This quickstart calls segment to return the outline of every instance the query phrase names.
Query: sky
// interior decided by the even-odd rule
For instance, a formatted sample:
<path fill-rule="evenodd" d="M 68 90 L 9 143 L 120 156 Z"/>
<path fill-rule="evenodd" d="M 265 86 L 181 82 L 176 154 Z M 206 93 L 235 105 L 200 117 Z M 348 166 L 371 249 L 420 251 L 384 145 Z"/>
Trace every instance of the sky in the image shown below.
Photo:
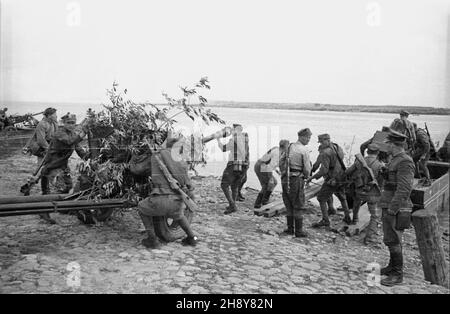
<path fill-rule="evenodd" d="M 115 80 L 137 101 L 163 102 L 162 91 L 177 97 L 178 86 L 192 85 L 203 76 L 209 77 L 212 88 L 205 96 L 209 99 L 220 100 L 271 102 L 309 102 L 360 105 L 396 105 L 450 107 L 450 0 L 380 0 L 376 1 L 354 0 L 319 0 L 311 1 L 289 0 L 83 0 L 75 1 L 53 0 L 0 0 L 1 17 L 0 48 L 0 101 L 103 102 L 107 91 Z"/>

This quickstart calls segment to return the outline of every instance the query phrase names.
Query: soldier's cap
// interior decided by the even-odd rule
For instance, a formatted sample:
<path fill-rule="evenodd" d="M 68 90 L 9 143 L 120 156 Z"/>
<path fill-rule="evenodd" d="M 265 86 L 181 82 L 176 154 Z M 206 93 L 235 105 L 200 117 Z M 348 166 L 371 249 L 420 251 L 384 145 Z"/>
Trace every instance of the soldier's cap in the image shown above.
<path fill-rule="evenodd" d="M 388 142 L 398 143 L 402 143 L 406 141 L 407 138 L 408 137 L 403 134 L 391 129 L 390 130 L 385 141 L 385 142 L 390 143 Z"/>
<path fill-rule="evenodd" d="M 242 127 L 242 125 L 240 124 L 235 123 L 237 124 L 233 124 L 233 128 Z"/>
<path fill-rule="evenodd" d="M 71 123 L 76 123 L 76 116 L 77 115 L 68 113 L 62 117 L 61 118 L 61 119 L 64 123 L 68 123 L 73 122 Z"/>
<path fill-rule="evenodd" d="M 330 139 L 330 135 L 328 134 L 322 134 L 318 136 L 318 142 L 320 142 L 324 140 L 328 140 Z"/>
<path fill-rule="evenodd" d="M 400 116 L 408 116 L 411 114 L 409 112 L 405 110 L 401 110 L 400 112 Z"/>
<path fill-rule="evenodd" d="M 377 152 L 379 151 L 379 147 L 376 143 L 372 143 L 368 145 L 368 149 L 371 151 Z"/>
<path fill-rule="evenodd" d="M 50 108 L 46 108 L 44 111 L 44 115 L 46 116 L 49 116 L 56 112 L 57 110 L 55 108 L 49 107 Z"/>
<path fill-rule="evenodd" d="M 312 133 L 310 129 L 309 128 L 305 128 L 298 131 L 298 136 L 308 136 L 312 135 Z"/>

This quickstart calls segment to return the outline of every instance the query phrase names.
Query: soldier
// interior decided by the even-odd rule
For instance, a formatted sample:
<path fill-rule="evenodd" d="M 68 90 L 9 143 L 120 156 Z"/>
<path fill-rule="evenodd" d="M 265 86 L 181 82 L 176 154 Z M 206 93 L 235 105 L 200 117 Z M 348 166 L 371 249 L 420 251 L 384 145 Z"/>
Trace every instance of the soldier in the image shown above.
<path fill-rule="evenodd" d="M 0 109 L 0 131 L 4 129 L 5 127 L 9 126 L 9 120 L 6 114 L 6 110 L 7 112 L 8 108 L 3 108 L 5 109 Z"/>
<path fill-rule="evenodd" d="M 217 141 L 220 149 L 224 152 L 230 151 L 227 165 L 223 173 L 222 178 L 221 187 L 229 203 L 229 205 L 223 214 L 229 214 L 237 211 L 236 203 L 240 188 L 245 178 L 246 171 L 249 165 L 249 151 L 248 134 L 242 132 L 244 128 L 239 124 L 233 124 L 233 129 L 231 135 L 232 137 L 227 144 L 223 145 L 218 137 Z"/>
<path fill-rule="evenodd" d="M 421 128 L 417 128 L 417 124 L 413 123 L 415 129 L 416 137 L 415 149 L 412 157 L 415 165 L 418 165 L 417 170 L 420 174 L 421 171 L 426 176 L 422 179 L 423 186 L 431 186 L 430 174 L 427 166 L 430 155 L 430 151 L 431 147 L 430 142 L 431 141 L 426 130 Z"/>
<path fill-rule="evenodd" d="M 158 216 L 167 216 L 177 222 L 187 235 L 182 241 L 183 245 L 196 246 L 198 239 L 194 234 L 184 213 L 186 206 L 181 197 L 177 192 L 173 190 L 168 180 L 161 169 L 156 158 L 157 155 L 163 163 L 184 192 L 186 192 L 191 199 L 194 199 L 193 188 L 188 173 L 188 168 L 186 162 L 174 160 L 172 156 L 176 156 L 171 151 L 180 138 L 168 138 L 166 142 L 166 147 L 155 153 L 150 157 L 150 165 L 153 188 L 150 196 L 138 203 L 138 208 L 141 219 L 146 229 L 148 237 L 142 240 L 142 244 L 147 248 L 158 249 L 162 246 L 155 233 L 153 222 L 153 217 Z"/>
<path fill-rule="evenodd" d="M 313 228 L 326 227 L 330 226 L 330 222 L 328 216 L 327 200 L 334 194 L 337 196 L 341 203 L 345 214 L 343 221 L 348 224 L 352 222 L 349 214 L 349 210 L 346 198 L 343 182 L 341 182 L 344 173 L 344 169 L 341 164 L 344 154 L 341 148 L 336 144 L 331 142 L 329 134 L 323 134 L 318 136 L 319 143 L 323 146 L 323 150 L 320 155 L 321 161 L 321 167 L 319 171 L 308 179 L 307 183 L 311 182 L 314 179 L 318 179 L 323 176 L 325 180 L 317 196 L 321 209 L 322 215 L 322 219 L 312 225 Z"/>
<path fill-rule="evenodd" d="M 409 227 L 410 217 L 412 209 L 412 203 L 410 199 L 410 195 L 413 187 L 413 182 L 415 169 L 413 159 L 405 152 L 404 145 L 408 137 L 391 129 L 386 141 L 390 147 L 388 149 L 393 158 L 387 166 L 387 176 L 384 185 L 384 189 L 380 201 L 380 205 L 382 209 L 383 241 L 389 249 L 390 255 L 390 260 L 388 266 L 381 269 L 381 275 L 389 276 L 381 280 L 381 284 L 387 286 L 391 286 L 402 283 L 403 279 L 403 267 L 402 240 L 403 230 Z"/>
<path fill-rule="evenodd" d="M 255 163 L 254 170 L 260 183 L 262 188 L 258 195 L 253 208 L 258 208 L 269 203 L 270 196 L 274 189 L 277 184 L 277 181 L 273 174 L 273 170 L 280 174 L 279 167 L 279 160 L 280 150 L 285 150 L 289 144 L 289 140 L 281 140 L 278 147 L 273 147 L 265 154 Z"/>
<path fill-rule="evenodd" d="M 56 109 L 50 107 L 44 110 L 44 116 L 37 126 L 34 134 L 27 145 L 29 150 L 33 156 L 37 156 L 37 168 L 41 165 L 42 161 L 50 146 L 50 141 L 55 133 L 58 127 L 57 122 L 57 116 Z"/>
<path fill-rule="evenodd" d="M 61 118 L 63 124 L 54 134 L 46 156 L 43 162 L 41 173 L 41 187 L 43 196 L 50 193 L 50 183 L 57 188 L 59 193 L 68 193 L 73 187 L 68 161 L 75 149 L 80 158 L 86 159 L 88 156 L 87 152 L 81 147 L 80 143 L 85 136 L 87 131 L 83 124 L 81 132 L 75 131 L 76 117 L 74 114 L 69 113 Z M 41 214 L 40 216 L 48 222 L 54 224 L 54 220 L 50 218 L 49 214 Z"/>
<path fill-rule="evenodd" d="M 407 136 L 407 140 L 405 144 L 406 146 L 406 150 L 411 156 L 413 149 L 414 151 L 414 144 L 416 140 L 416 134 L 412 122 L 408 120 L 408 117 L 410 113 L 408 111 L 402 110 L 400 113 L 400 118 L 395 119 L 390 125 L 390 129 L 394 130 L 403 134 Z"/>
<path fill-rule="evenodd" d="M 319 168 L 321 164 L 321 157 L 320 153 L 322 152 L 324 148 L 323 145 L 319 145 L 318 152 L 319 150 L 319 155 L 316 160 L 316 161 L 313 165 L 310 176 L 312 176 L 314 172 L 316 172 Z M 334 204 L 333 195 L 331 195 L 327 201 L 328 211 L 328 215 L 334 215 L 338 213 L 334 207 Z"/>
<path fill-rule="evenodd" d="M 366 245 L 370 243 L 376 244 L 377 242 L 376 238 L 378 223 L 377 202 L 379 201 L 381 188 L 380 187 L 380 183 L 382 184 L 381 176 L 384 164 L 378 160 L 378 146 L 375 144 L 370 144 L 368 148 L 368 155 L 363 159 L 362 155 L 358 154 L 357 153 L 355 163 L 345 171 L 345 175 L 350 178 L 350 189 L 354 198 L 353 203 L 353 217 L 352 224 L 356 224 L 358 221 L 358 216 L 359 210 L 363 202 L 367 202 L 370 215 L 371 215 L 369 224 L 364 241 Z"/>
<path fill-rule="evenodd" d="M 287 229 L 282 233 L 286 235 L 295 235 L 295 237 L 307 237 L 308 235 L 303 229 L 303 212 L 305 208 L 304 181 L 309 177 L 312 166 L 310 160 L 309 152 L 306 146 L 309 142 L 312 134 L 309 128 L 305 128 L 298 132 L 298 141 L 290 144 L 285 152 L 281 154 L 280 161 L 282 188 L 282 196 L 287 212 Z"/>

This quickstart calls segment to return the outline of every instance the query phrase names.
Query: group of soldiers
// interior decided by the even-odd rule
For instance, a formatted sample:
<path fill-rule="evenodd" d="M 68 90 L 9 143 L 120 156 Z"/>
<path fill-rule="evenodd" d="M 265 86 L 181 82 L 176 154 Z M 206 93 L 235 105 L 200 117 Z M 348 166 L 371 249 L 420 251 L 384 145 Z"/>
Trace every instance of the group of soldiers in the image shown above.
<path fill-rule="evenodd" d="M 377 143 L 372 138 L 361 145 L 361 154 L 357 154 L 354 162 L 348 169 L 343 162 L 344 153 L 341 147 L 332 141 L 329 134 L 318 135 L 319 155 L 315 163 L 311 163 L 308 146 L 313 132 L 308 128 L 300 129 L 296 142 L 291 143 L 287 140 L 281 140 L 278 147 L 273 147 L 255 163 L 254 170 L 261 184 L 261 188 L 253 207 L 258 208 L 268 203 L 271 194 L 277 184 L 274 172 L 281 176 L 282 198 L 287 212 L 286 217 L 287 229 L 283 231 L 283 235 L 291 235 L 301 238 L 309 236 L 304 228 L 303 217 L 306 211 L 305 187 L 314 181 L 324 178 L 317 196 L 321 211 L 322 220 L 312 223 L 313 228 L 330 227 L 329 216 L 338 213 L 333 205 L 333 194 L 339 199 L 344 213 L 343 222 L 349 224 L 357 224 L 359 210 L 363 203 L 367 203 L 370 214 L 370 221 L 363 241 L 366 245 L 378 244 L 377 233 L 380 207 L 384 235 L 383 242 L 389 248 L 390 258 L 388 266 L 381 269 L 381 275 L 388 276 L 380 282 L 384 285 L 391 286 L 403 282 L 402 232 L 409 227 L 412 204 L 410 200 L 410 194 L 413 188 L 413 181 L 416 171 L 424 174 L 422 184 L 426 186 L 431 184 L 430 176 L 427 167 L 432 142 L 427 132 L 408 120 L 409 112 L 401 111 L 399 119 L 394 120 L 390 127 L 383 127 L 382 131 L 387 135 L 383 143 Z M 229 142 L 224 146 L 218 138 L 219 147 L 225 151 L 230 151 L 229 160 L 222 176 L 221 186 L 229 203 L 225 215 L 238 210 L 236 205 L 249 166 L 248 135 L 242 131 L 242 125 L 234 125 Z M 352 201 L 351 209 L 348 204 L 348 196 Z M 379 144 L 383 145 L 382 152 Z"/>
<path fill-rule="evenodd" d="M 368 244 L 375 241 L 379 217 L 377 209 L 381 207 L 384 242 L 388 247 L 390 254 L 390 264 L 381 270 L 381 274 L 388 276 L 380 282 L 385 285 L 394 285 L 402 282 L 403 276 L 402 233 L 407 226 L 406 220 L 412 209 L 410 198 L 417 161 L 422 165 L 428 184 L 430 179 L 426 167 L 430 149 L 429 136 L 422 140 L 423 132 L 407 120 L 401 123 L 402 128 L 396 127 L 399 123 L 394 121 L 392 126 L 383 128 L 387 133 L 385 154 L 381 156 L 379 146 L 371 140 L 362 144 L 362 154 L 357 154 L 354 164 L 347 169 L 343 161 L 344 153 L 341 147 L 332 141 L 329 134 L 318 135 L 319 155 L 313 166 L 307 146 L 313 134 L 309 128 L 300 129 L 296 142 L 291 143 L 287 140 L 281 140 L 278 147 L 273 147 L 255 163 L 254 170 L 262 186 L 254 205 L 256 209 L 268 203 L 277 182 L 274 172 L 281 176 L 282 196 L 287 212 L 286 218 L 287 228 L 282 234 L 303 238 L 309 236 L 304 227 L 303 217 L 306 211 L 305 187 L 314 181 L 323 178 L 323 182 L 317 196 L 322 214 L 321 220 L 313 223 L 312 228 L 330 227 L 329 216 L 337 213 L 333 205 L 333 194 L 340 200 L 344 214 L 343 221 L 348 224 L 357 224 L 359 208 L 366 201 L 371 215 L 364 242 Z M 162 161 L 186 195 L 193 200 L 193 187 L 189 178 L 187 163 L 173 158 L 172 149 L 181 138 L 168 136 L 161 150 L 152 154 L 148 166 L 153 186 L 150 196 L 139 202 L 138 209 L 148 237 L 141 242 L 148 248 L 159 248 L 162 244 L 155 233 L 152 218 L 158 216 L 172 217 L 187 234 L 182 244 L 195 246 L 198 240 L 194 234 L 184 214 L 186 207 L 186 198 L 182 198 L 159 165 Z M 56 109 L 47 108 L 42 119 L 28 145 L 28 150 L 37 157 L 41 175 L 42 195 L 50 192 L 49 184 L 55 185 L 60 193 L 67 193 L 73 187 L 68 160 L 74 151 L 85 160 L 90 154 L 79 145 L 89 130 L 84 122 L 76 129 L 76 115 L 67 114 L 61 118 L 62 124 L 58 127 Z M 217 138 L 218 147 L 224 152 L 229 152 L 229 158 L 222 176 L 221 187 L 229 204 L 225 211 L 225 215 L 238 211 L 237 202 L 245 199 L 240 190 L 246 182 L 249 165 L 249 138 L 240 124 L 235 124 L 223 137 L 232 136 L 225 145 L 221 138 Z M 51 223 L 56 223 L 48 214 L 42 214 L 42 218 Z M 352 217 L 347 201 L 348 194 L 352 197 Z M 411 142 L 411 131 L 415 136 Z M 402 111 L 401 120 L 406 115 Z M 367 148 L 367 156 L 363 156 Z"/>

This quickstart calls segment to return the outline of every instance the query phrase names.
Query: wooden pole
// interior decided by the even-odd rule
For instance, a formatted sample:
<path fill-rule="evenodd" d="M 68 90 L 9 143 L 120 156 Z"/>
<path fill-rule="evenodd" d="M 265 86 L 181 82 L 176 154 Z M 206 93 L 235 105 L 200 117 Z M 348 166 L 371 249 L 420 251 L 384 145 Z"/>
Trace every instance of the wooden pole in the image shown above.
<path fill-rule="evenodd" d="M 445 257 L 445 253 L 442 245 L 440 228 L 436 214 L 430 211 L 424 210 L 417 210 L 412 215 L 412 221 L 415 229 L 416 237 L 422 262 L 425 280 L 426 280 L 432 283 L 447 287 L 449 286 L 448 267 Z"/>

